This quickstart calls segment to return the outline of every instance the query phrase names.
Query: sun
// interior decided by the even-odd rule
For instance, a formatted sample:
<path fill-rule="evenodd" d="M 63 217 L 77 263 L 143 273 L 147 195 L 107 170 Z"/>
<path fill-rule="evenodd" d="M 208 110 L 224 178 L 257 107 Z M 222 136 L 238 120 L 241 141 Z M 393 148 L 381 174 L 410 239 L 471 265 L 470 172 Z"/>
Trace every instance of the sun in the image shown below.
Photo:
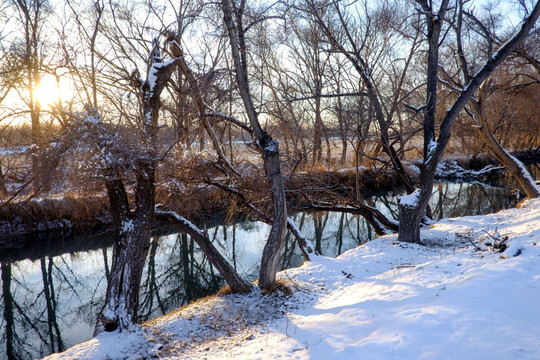
<path fill-rule="evenodd" d="M 51 106 L 55 104 L 59 103 L 59 97 L 60 93 L 58 84 L 55 77 L 51 75 L 44 75 L 40 81 L 34 89 L 34 97 L 41 106 Z"/>

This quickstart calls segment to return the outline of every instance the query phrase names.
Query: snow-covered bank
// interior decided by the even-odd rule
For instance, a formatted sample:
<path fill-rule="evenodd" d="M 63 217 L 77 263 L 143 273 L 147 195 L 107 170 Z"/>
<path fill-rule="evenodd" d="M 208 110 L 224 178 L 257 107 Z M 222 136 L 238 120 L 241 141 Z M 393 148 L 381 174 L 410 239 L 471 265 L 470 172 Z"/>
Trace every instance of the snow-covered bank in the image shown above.
<path fill-rule="evenodd" d="M 47 359 L 129 359 L 147 358 L 184 359 L 411 359 L 540 359 L 540 310 L 537 305 L 540 294 L 540 200 L 530 200 L 518 209 L 505 210 L 495 214 L 443 220 L 421 233 L 428 246 L 395 243 L 396 236 L 385 236 L 352 250 L 335 259 L 320 258 L 299 268 L 282 272 L 278 275 L 292 290 L 290 297 L 280 293 L 265 297 L 257 292 L 247 295 L 230 295 L 206 299 L 150 322 L 133 334 L 105 334 L 58 354 L 51 355 Z"/>

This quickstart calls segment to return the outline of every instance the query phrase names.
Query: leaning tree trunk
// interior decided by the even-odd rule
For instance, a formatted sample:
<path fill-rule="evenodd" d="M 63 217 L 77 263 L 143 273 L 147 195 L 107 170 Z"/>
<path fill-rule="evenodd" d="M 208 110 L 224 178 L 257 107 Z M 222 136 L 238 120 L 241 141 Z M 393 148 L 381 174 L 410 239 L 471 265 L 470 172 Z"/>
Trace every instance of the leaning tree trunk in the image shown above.
<path fill-rule="evenodd" d="M 537 186 L 533 178 L 525 168 L 521 162 L 506 151 L 493 135 L 489 127 L 487 113 L 487 105 L 486 101 L 492 87 L 492 80 L 485 80 L 479 88 L 477 99 L 473 99 L 471 106 L 472 110 L 469 112 L 477 126 L 479 134 L 490 148 L 495 157 L 500 161 L 518 182 L 528 197 L 535 198 L 540 196 L 540 187 Z M 472 77 L 471 70 L 463 50 L 462 39 L 462 14 L 460 13 L 457 20 L 456 33 L 457 44 L 456 48 L 464 79 L 469 82 Z M 480 27 L 485 37 L 489 39 L 489 53 L 492 52 L 490 34 L 486 28 Z M 521 56 L 528 57 L 518 50 L 514 50 Z M 458 4 L 463 8 L 463 0 Z M 480 21 L 473 16 L 472 18 L 478 22 Z"/>
<path fill-rule="evenodd" d="M 204 233 L 193 224 L 186 219 L 172 211 L 156 211 L 156 218 L 162 220 L 169 222 L 177 226 L 179 226 L 183 233 L 188 234 L 198 245 L 213 266 L 218 270 L 220 274 L 225 280 L 233 293 L 245 293 L 250 292 L 252 288 L 251 284 L 241 277 L 225 258 L 223 257 Z"/>
<path fill-rule="evenodd" d="M 263 252 L 259 277 L 259 286 L 264 290 L 271 290 L 275 282 L 280 252 L 285 237 L 287 222 L 287 212 L 283 181 L 281 174 L 278 143 L 267 133 L 261 128 L 249 89 L 249 82 L 247 72 L 247 56 L 244 36 L 245 28 L 242 23 L 243 5 L 236 9 L 230 0 L 222 0 L 222 6 L 224 21 L 228 31 L 234 64 L 237 83 L 254 134 L 257 140 L 258 147 L 261 152 L 265 170 L 271 190 L 271 195 L 273 207 L 273 216 L 271 230 Z"/>
<path fill-rule="evenodd" d="M 492 133 L 489 130 L 487 126 L 483 125 L 480 130 L 482 136 L 489 145 L 494 155 L 512 175 L 516 179 L 528 198 L 535 198 L 540 197 L 540 187 L 535 182 L 533 178 L 524 166 L 523 163 L 506 151 L 494 137 Z"/>
<path fill-rule="evenodd" d="M 486 106 L 485 102 L 487 94 L 485 88 L 481 86 L 479 93 L 479 98 L 474 107 L 476 118 L 479 126 L 479 133 L 484 140 L 490 147 L 494 155 L 512 175 L 516 179 L 528 198 L 535 198 L 540 197 L 540 188 L 520 161 L 505 150 L 493 135 L 489 128 L 489 125 L 487 121 Z"/>

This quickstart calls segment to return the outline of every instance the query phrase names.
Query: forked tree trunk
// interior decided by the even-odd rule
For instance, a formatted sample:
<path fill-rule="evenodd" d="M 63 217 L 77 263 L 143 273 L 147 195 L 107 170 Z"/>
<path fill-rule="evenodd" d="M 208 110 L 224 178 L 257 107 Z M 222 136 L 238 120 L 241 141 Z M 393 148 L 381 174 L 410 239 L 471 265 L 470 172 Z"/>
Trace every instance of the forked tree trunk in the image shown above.
<path fill-rule="evenodd" d="M 149 250 L 154 214 L 155 184 L 155 161 L 139 161 L 136 168 L 137 176 L 136 203 L 137 209 L 134 216 L 130 213 L 127 195 L 122 180 L 116 179 L 110 180 L 106 183 L 115 232 L 115 242 L 112 266 L 104 308 L 97 323 L 95 333 L 118 330 L 129 330 L 138 319 L 139 288 L 145 261 Z"/>
<path fill-rule="evenodd" d="M 497 67 L 528 35 L 540 14 L 540 2 L 536 3 L 530 14 L 524 21 L 518 33 L 502 46 L 498 50 L 470 80 L 463 89 L 453 105 L 446 112 L 440 127 L 439 138 L 435 139 L 435 122 L 437 95 L 438 68 L 439 64 L 438 55 L 439 40 L 442 26 L 449 1 L 443 0 L 438 13 L 431 7 L 431 3 L 426 0 L 417 0 L 424 12 L 426 19 L 429 47 L 427 65 L 428 66 L 426 104 L 424 115 L 424 158 L 419 187 L 415 192 L 402 198 L 399 204 L 400 222 L 398 240 L 406 242 L 421 243 L 420 234 L 420 223 L 432 193 L 435 171 L 438 164 L 450 139 L 452 125 L 460 112 L 482 83 Z"/>
<path fill-rule="evenodd" d="M 141 81 L 135 73 L 132 79 L 137 85 L 143 117 L 141 120 L 143 127 L 142 141 L 147 144 L 149 150 L 135 161 L 136 186 L 135 191 L 135 211 L 131 213 L 128 198 L 122 179 L 122 170 L 109 170 L 106 186 L 108 195 L 115 233 L 115 240 L 113 260 L 104 308 L 99 317 L 95 330 L 95 334 L 103 331 L 128 330 L 137 323 L 138 317 L 139 288 L 145 261 L 149 250 L 154 218 L 155 200 L 155 175 L 157 152 L 155 148 L 157 136 L 159 110 L 161 105 L 160 95 L 176 66 L 176 59 L 163 64 L 160 54 L 157 40 L 155 40 L 151 55 L 153 63 L 148 76 L 151 80 Z"/>

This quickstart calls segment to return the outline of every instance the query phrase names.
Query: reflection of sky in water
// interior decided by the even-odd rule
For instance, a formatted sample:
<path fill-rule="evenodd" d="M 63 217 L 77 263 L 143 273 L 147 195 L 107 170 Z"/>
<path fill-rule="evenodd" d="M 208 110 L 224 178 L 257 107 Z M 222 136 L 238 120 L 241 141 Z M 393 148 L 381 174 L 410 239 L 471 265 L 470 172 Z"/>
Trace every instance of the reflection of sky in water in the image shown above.
<path fill-rule="evenodd" d="M 57 301 L 57 319 L 64 343 L 67 347 L 91 337 L 98 312 L 102 305 L 106 290 L 105 267 L 102 249 L 53 257 L 53 276 L 54 290 Z M 362 217 L 349 214 L 333 213 L 306 213 L 291 215 L 306 237 L 327 256 L 335 256 L 372 238 L 374 234 Z M 271 226 L 260 222 L 248 222 L 208 228 L 207 232 L 217 249 L 236 267 L 238 272 L 250 280 L 257 278 L 261 255 Z M 430 205 L 436 214 L 442 213 L 445 217 L 489 212 L 513 205 L 515 194 L 500 188 L 492 188 L 474 184 L 445 183 L 440 186 L 436 184 Z M 23 260 L 12 265 L 11 291 L 17 304 L 24 310 L 26 316 L 46 334 L 47 320 L 46 305 L 43 294 L 43 281 L 40 261 Z M 180 236 L 174 234 L 160 237 L 154 259 L 155 263 L 156 290 L 161 299 L 179 298 L 179 292 L 183 291 L 183 274 Z M 387 193 L 367 198 L 367 203 L 378 208 L 389 217 L 397 217 L 397 198 Z M 287 254 L 283 261 L 283 267 L 298 266 L 303 260 L 294 237 L 290 236 L 286 241 L 283 252 Z M 27 324 L 15 323 L 17 335 L 30 338 L 24 340 L 28 348 L 41 349 L 47 353 L 48 345 L 43 345 Z M 196 245 L 193 255 L 196 265 L 204 271 L 196 276 L 207 278 L 197 280 L 203 285 L 211 279 L 210 268 L 201 252 Z M 141 301 L 148 298 L 148 286 L 144 286 L 150 275 L 147 262 L 142 280 Z M 151 309 L 141 309 L 141 313 L 157 316 L 161 314 L 155 299 Z M 180 306 L 178 302 L 166 302 L 166 312 Z M 5 356 L 5 339 L 0 345 L 0 360 Z M 112 264 L 112 250 L 107 248 L 108 267 Z M 39 356 L 39 352 L 35 352 L 33 356 Z M 0 308 L 3 314 L 3 301 Z M 46 266 L 50 263 L 47 257 Z M 21 320 L 20 314 L 16 320 Z M 235 251 L 233 255 L 233 241 Z"/>
<path fill-rule="evenodd" d="M 53 257 L 52 278 L 57 309 L 56 320 L 60 329 L 63 343 L 68 347 L 91 337 L 97 311 L 103 300 L 106 289 L 106 282 L 102 250 L 94 250 L 86 252 Z M 15 302 L 24 311 L 24 315 L 45 334 L 47 326 L 47 306 L 45 300 L 42 267 L 41 260 L 34 261 L 24 260 L 13 264 L 12 273 L 11 292 Z M 35 335 L 34 331 L 28 330 L 25 335 L 24 328 L 28 328 L 28 324 L 23 324 L 19 321 L 21 317 L 15 309 L 15 332 L 24 339 L 26 350 L 34 349 L 33 356 L 40 356 L 38 349 L 42 348 L 46 355 L 48 346 L 44 346 Z M 50 258 L 45 258 L 45 267 L 48 273 Z M 6 353 L 0 352 L 0 360 Z M 1 350 L 5 349 L 5 342 L 3 345 Z M 109 250 L 109 258 L 111 254 Z"/>
<path fill-rule="evenodd" d="M 233 231 L 235 235 L 234 239 L 235 243 L 235 255 L 237 271 L 243 275 L 248 275 L 252 274 L 254 268 L 257 268 L 270 228 L 269 226 L 263 223 L 256 222 L 247 230 L 241 226 L 237 225 L 234 231 L 232 225 L 226 226 L 227 238 L 227 243 L 224 242 L 223 226 L 207 229 L 208 234 L 211 239 L 215 238 L 213 243 L 221 254 L 227 258 L 231 263 L 233 259 L 232 249 Z M 164 236 L 159 239 L 160 243 L 158 252 L 155 259 L 156 263 L 159 267 L 166 266 L 170 259 L 170 254 L 161 250 L 166 249 L 173 249 L 177 239 L 177 233 L 172 235 Z M 196 255 L 196 259 L 200 261 L 204 255 L 199 251 Z"/>

